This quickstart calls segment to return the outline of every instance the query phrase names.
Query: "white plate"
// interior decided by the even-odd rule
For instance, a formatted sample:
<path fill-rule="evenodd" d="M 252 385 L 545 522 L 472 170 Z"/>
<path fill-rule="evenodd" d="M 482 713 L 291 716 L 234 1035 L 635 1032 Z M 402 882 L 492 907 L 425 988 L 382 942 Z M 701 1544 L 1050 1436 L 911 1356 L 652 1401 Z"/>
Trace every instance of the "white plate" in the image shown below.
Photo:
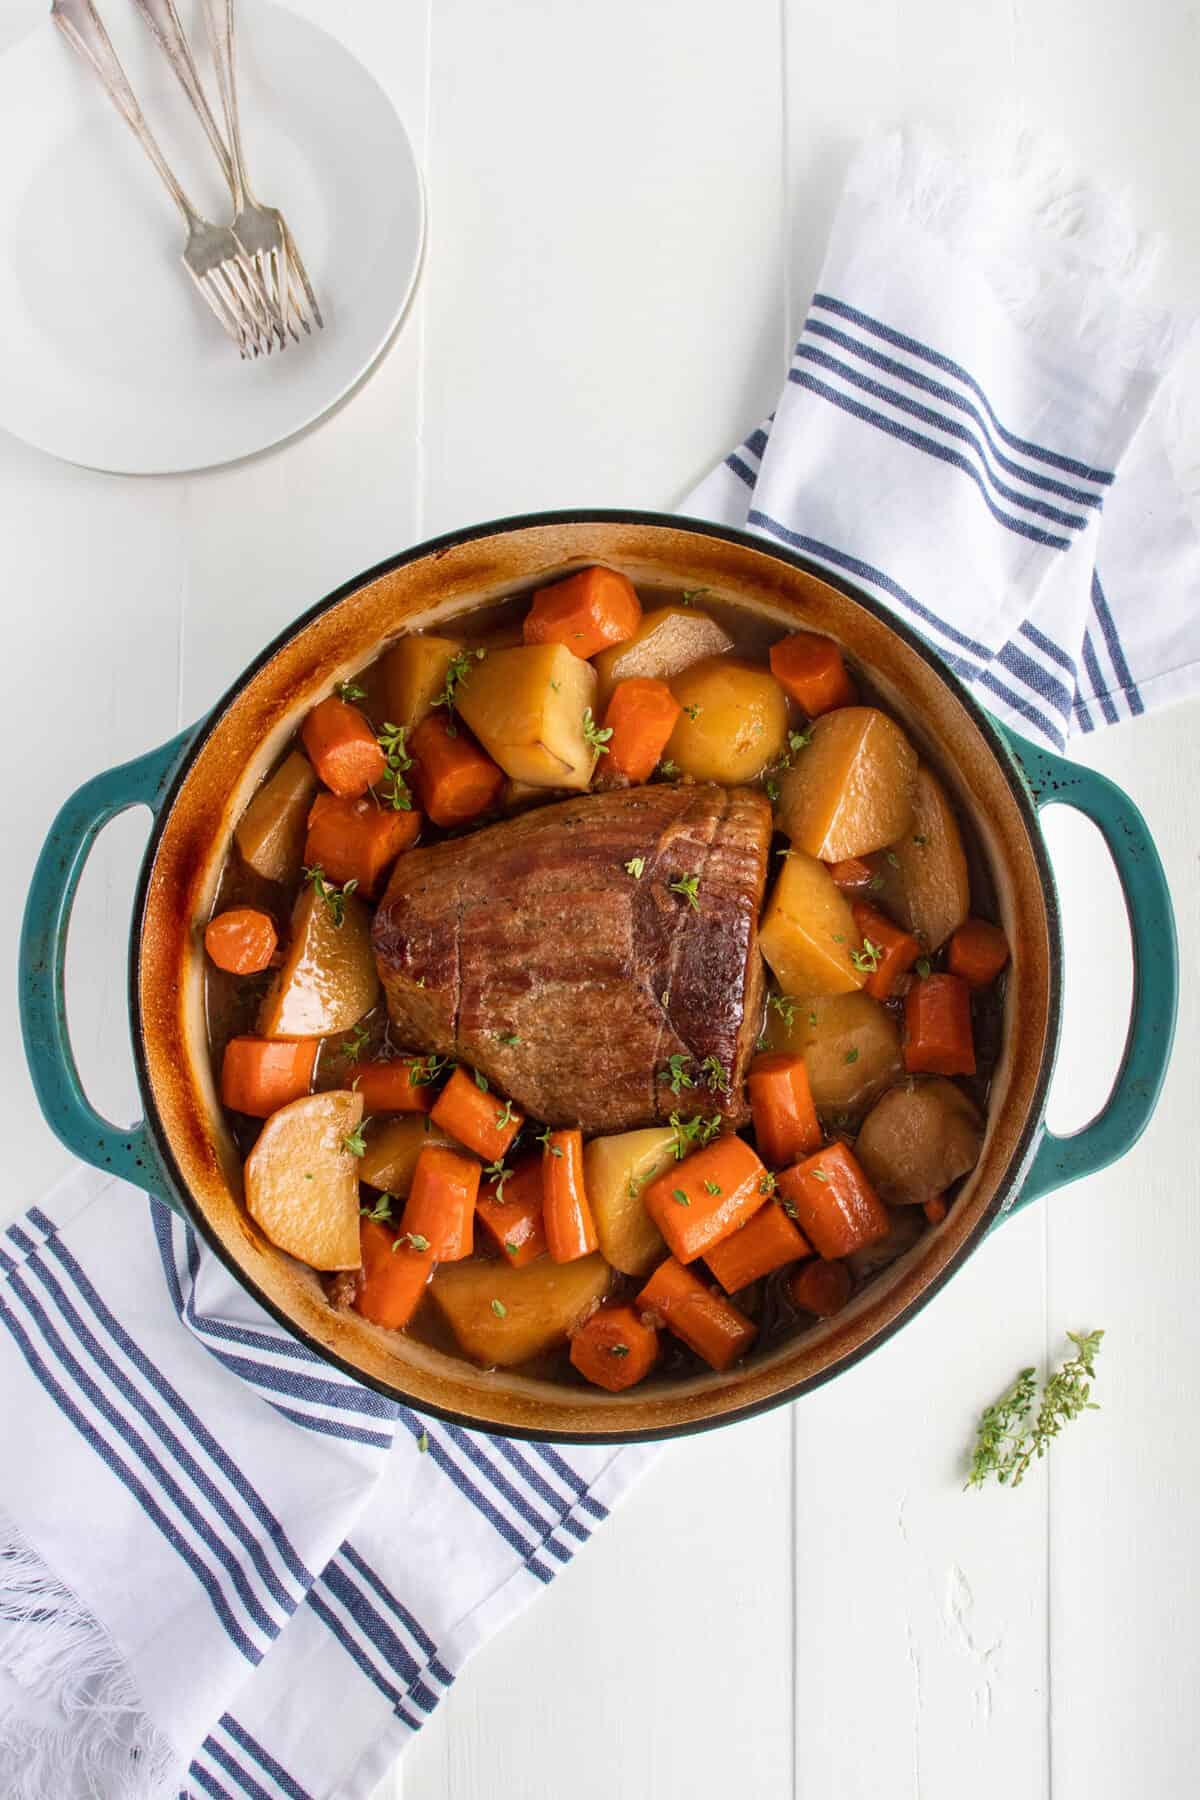
<path fill-rule="evenodd" d="M 420 261 L 425 217 L 420 178 L 408 136 L 380 86 L 344 46 L 310 23 L 278 7 L 245 5 L 240 11 L 239 84 L 248 172 L 257 195 L 285 211 L 322 309 L 326 328 L 281 353 L 244 363 L 207 309 L 182 265 L 183 221 L 147 158 L 96 79 L 48 21 L 0 59 L 0 427 L 69 462 L 122 473 L 157 474 L 215 467 L 275 445 L 323 416 L 363 378 L 387 346 L 411 295 Z M 134 7 L 102 3 L 102 12 L 153 131 L 200 212 L 224 223 L 230 216 L 229 193 L 198 122 Z"/>

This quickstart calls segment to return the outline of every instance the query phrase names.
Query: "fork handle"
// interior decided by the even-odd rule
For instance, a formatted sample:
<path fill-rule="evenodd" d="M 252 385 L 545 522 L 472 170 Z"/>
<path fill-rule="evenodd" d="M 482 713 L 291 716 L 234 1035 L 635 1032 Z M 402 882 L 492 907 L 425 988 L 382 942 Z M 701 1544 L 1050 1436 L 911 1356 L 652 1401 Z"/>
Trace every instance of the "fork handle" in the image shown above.
<path fill-rule="evenodd" d="M 236 210 L 240 212 L 249 193 L 241 137 L 236 78 L 236 56 L 233 0 L 201 0 L 213 57 L 216 76 L 232 157 L 232 180 Z"/>
<path fill-rule="evenodd" d="M 92 0 L 53 0 L 51 13 L 55 23 L 69 43 L 92 68 L 120 114 L 137 138 L 181 212 L 190 231 L 199 218 L 169 166 L 145 119 L 128 79 Z"/>
<path fill-rule="evenodd" d="M 199 118 L 232 192 L 234 181 L 230 152 L 218 126 L 207 98 L 187 36 L 173 0 L 135 0 L 136 5 L 165 55 L 186 96 Z"/>

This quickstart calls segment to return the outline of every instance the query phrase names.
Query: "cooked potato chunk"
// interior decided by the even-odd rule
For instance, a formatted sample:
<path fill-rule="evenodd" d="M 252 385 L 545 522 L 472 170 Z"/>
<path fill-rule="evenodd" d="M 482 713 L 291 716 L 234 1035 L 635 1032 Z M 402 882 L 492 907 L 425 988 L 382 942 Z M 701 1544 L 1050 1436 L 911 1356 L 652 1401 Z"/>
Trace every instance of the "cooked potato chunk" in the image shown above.
<path fill-rule="evenodd" d="M 533 786 L 579 790 L 589 786 L 597 751 L 587 740 L 584 728 L 585 713 L 590 710 L 595 718 L 596 676 L 593 668 L 560 643 L 503 648 L 472 665 L 457 694 L 458 711 L 491 757 L 512 780 Z"/>
<path fill-rule="evenodd" d="M 673 730 L 665 754 L 687 776 L 732 787 L 755 780 L 781 753 L 785 745 L 788 717 L 786 696 L 774 676 L 760 665 L 725 656 L 707 657 L 674 677 L 670 684 L 674 697 L 684 709 Z"/>
<path fill-rule="evenodd" d="M 462 653 L 462 644 L 457 640 L 436 636 L 412 636 L 402 639 L 382 660 L 383 697 L 387 721 L 411 731 L 433 709 L 433 701 L 445 688 L 447 673 L 454 657 Z"/>
<path fill-rule="evenodd" d="M 293 911 L 287 954 L 260 1006 L 258 1029 L 260 1036 L 294 1038 L 326 1036 L 349 1030 L 376 1002 L 379 984 L 370 938 L 370 911 L 353 895 L 341 897 L 342 923 L 335 923 L 334 910 L 311 886 L 305 886 Z"/>
<path fill-rule="evenodd" d="M 850 955 L 860 942 L 849 905 L 823 863 L 799 850 L 793 850 L 785 857 L 760 927 L 759 947 L 785 994 L 798 995 L 846 993 L 862 987 L 867 973 L 856 969 Z"/>
<path fill-rule="evenodd" d="M 235 830 L 235 841 L 245 863 L 263 878 L 289 886 L 300 874 L 309 810 L 319 783 L 308 761 L 298 750 L 290 753 L 252 798 Z"/>
<path fill-rule="evenodd" d="M 911 827 L 917 761 L 915 752 L 900 728 L 884 713 L 870 707 L 845 707 L 822 716 L 813 724 L 811 741 L 780 779 L 779 824 L 795 845 L 827 863 L 858 857 L 891 844 Z"/>
<path fill-rule="evenodd" d="M 603 1255 L 612 1266 L 628 1275 L 643 1275 L 665 1252 L 664 1240 L 643 1204 L 642 1193 L 674 1160 L 675 1132 L 665 1128 L 650 1128 L 594 1139 L 585 1148 L 585 1184 Z"/>
<path fill-rule="evenodd" d="M 882 1004 L 862 992 L 787 1001 L 782 1015 L 774 1006 L 769 1008 L 767 1032 L 772 1048 L 796 1050 L 804 1055 L 813 1100 L 820 1114 L 861 1112 L 883 1088 L 902 1076 L 903 1070 L 899 1032 L 893 1017 Z"/>
<path fill-rule="evenodd" d="M 884 1200 L 894 1205 L 920 1205 L 932 1199 L 976 1165 L 983 1141 L 983 1120 L 976 1106 L 958 1086 L 942 1077 L 894 1087 L 880 1099 L 864 1121 L 856 1145 L 856 1154 Z"/>
<path fill-rule="evenodd" d="M 943 786 L 924 765 L 918 769 L 914 790 L 913 818 L 909 829 L 893 843 L 889 857 L 880 860 L 879 872 L 884 884 L 878 895 L 879 903 L 901 924 L 920 938 L 925 949 L 936 950 L 967 918 L 970 908 L 970 888 L 966 858 L 958 825 Z"/>
<path fill-rule="evenodd" d="M 353 1092 L 336 1090 L 305 1096 L 279 1109 L 268 1119 L 246 1161 L 244 1171 L 246 1205 L 251 1216 L 274 1245 L 319 1271 L 353 1269 L 360 1265 L 358 1160 L 344 1145 L 362 1120 L 362 1098 Z"/>
<path fill-rule="evenodd" d="M 485 1367 L 517 1365 L 565 1342 L 572 1327 L 602 1299 L 610 1282 L 610 1269 L 602 1256 L 595 1254 L 560 1265 L 545 1257 L 518 1269 L 499 1262 L 468 1260 L 438 1268 L 431 1287 L 433 1299 L 448 1322 L 463 1351 Z"/>
<path fill-rule="evenodd" d="M 599 705 L 605 706 L 617 682 L 637 676 L 670 682 L 674 676 L 703 659 L 722 654 L 732 648 L 732 638 L 711 617 L 688 606 L 672 605 L 646 613 L 637 631 L 627 641 L 597 655 L 595 665 L 599 683 Z"/>
<path fill-rule="evenodd" d="M 461 1147 L 424 1114 L 409 1114 L 382 1120 L 376 1125 L 367 1127 L 365 1153 L 359 1162 L 358 1173 L 360 1180 L 373 1187 L 402 1199 L 408 1195 L 417 1158 L 424 1147 L 432 1146 L 456 1149 Z"/>

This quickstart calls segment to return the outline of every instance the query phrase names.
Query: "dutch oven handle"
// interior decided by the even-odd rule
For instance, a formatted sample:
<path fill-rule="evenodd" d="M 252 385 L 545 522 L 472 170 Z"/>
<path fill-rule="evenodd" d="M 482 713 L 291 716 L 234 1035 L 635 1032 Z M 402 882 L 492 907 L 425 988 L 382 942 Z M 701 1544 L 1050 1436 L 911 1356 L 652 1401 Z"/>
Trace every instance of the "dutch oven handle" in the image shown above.
<path fill-rule="evenodd" d="M 1093 1120 L 1071 1136 L 1057 1136 L 1046 1129 L 1019 1193 L 1005 1217 L 1051 1190 L 1104 1168 L 1131 1149 L 1153 1116 L 1171 1052 L 1178 1000 L 1178 949 L 1173 908 L 1163 868 L 1145 820 L 1133 801 L 1108 778 L 1036 747 L 1003 727 L 1039 810 L 1060 803 L 1082 812 L 1098 826 L 1114 863 L 1128 915 L 1132 945 L 1133 983 L 1130 1022 L 1120 1066 L 1107 1101 Z"/>
<path fill-rule="evenodd" d="M 86 1100 L 70 1042 L 65 1008 L 64 969 L 68 928 L 80 877 L 99 831 L 127 808 L 143 804 L 157 815 L 173 774 L 196 730 L 192 727 L 161 747 L 92 778 L 67 800 L 53 822 L 35 868 L 25 908 L 20 944 L 20 1014 L 26 1057 L 40 1107 L 51 1129 L 76 1156 L 157 1196 L 179 1210 L 143 1122 L 123 1129 L 104 1119 Z"/>

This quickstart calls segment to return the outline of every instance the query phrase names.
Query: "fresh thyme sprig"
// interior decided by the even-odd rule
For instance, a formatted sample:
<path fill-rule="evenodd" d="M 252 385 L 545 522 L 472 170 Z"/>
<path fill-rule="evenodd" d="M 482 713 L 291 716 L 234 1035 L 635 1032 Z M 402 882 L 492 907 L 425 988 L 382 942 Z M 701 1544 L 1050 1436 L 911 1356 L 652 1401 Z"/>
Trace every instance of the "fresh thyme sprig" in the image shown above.
<path fill-rule="evenodd" d="M 1045 1383 L 1036 1414 L 1030 1422 L 1036 1395 L 1036 1372 L 1032 1366 L 1022 1370 L 1007 1391 L 981 1414 L 966 1487 L 981 1487 L 993 1476 L 1000 1485 L 1019 1486 L 1035 1458 L 1040 1460 L 1063 1426 L 1087 1410 L 1099 1410 L 1090 1397 L 1096 1358 L 1105 1332 L 1099 1330 L 1089 1333 L 1066 1333 L 1076 1351 Z"/>
<path fill-rule="evenodd" d="M 458 690 L 468 674 L 474 661 L 483 659 L 486 655 L 486 649 L 478 648 L 473 651 L 461 651 L 452 656 L 447 666 L 443 688 L 431 703 L 434 708 L 444 707 L 447 712 L 447 730 L 452 737 L 458 735 L 454 720 Z"/>
<path fill-rule="evenodd" d="M 582 726 L 584 738 L 588 745 L 596 751 L 598 755 L 609 754 L 609 741 L 613 734 L 613 728 L 600 728 L 594 718 L 590 707 L 584 711 Z"/>
<path fill-rule="evenodd" d="M 406 771 L 412 767 L 412 758 L 408 755 L 405 745 L 407 727 L 399 727 L 387 721 L 376 737 L 386 759 L 387 767 L 380 784 L 380 798 L 384 804 L 398 811 L 412 811 L 412 797 L 404 777 Z"/>
<path fill-rule="evenodd" d="M 340 930 L 344 923 L 346 899 L 353 894 L 359 885 L 356 879 L 349 880 L 340 887 L 327 881 L 320 864 L 302 868 L 303 880 L 310 885 L 319 899 L 325 904 L 334 927 Z"/>

